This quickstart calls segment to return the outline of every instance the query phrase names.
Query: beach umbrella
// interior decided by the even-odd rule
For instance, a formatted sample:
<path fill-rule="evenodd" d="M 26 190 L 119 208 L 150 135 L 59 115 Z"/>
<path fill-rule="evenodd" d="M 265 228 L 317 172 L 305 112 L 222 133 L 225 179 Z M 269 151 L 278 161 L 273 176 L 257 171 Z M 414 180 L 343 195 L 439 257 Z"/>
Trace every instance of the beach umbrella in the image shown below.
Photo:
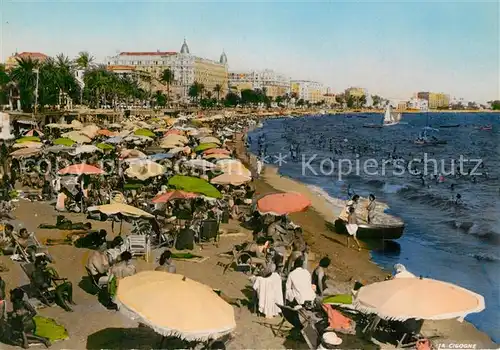
<path fill-rule="evenodd" d="M 120 311 L 132 319 L 149 326 L 158 333 L 166 337 L 173 336 L 188 340 L 206 341 L 212 339 L 217 339 L 232 332 L 236 327 L 233 307 L 217 295 L 210 287 L 179 274 L 157 271 L 144 271 L 120 280 L 117 288 L 116 299 Z"/>
<path fill-rule="evenodd" d="M 131 142 L 135 144 L 139 144 L 143 143 L 150 142 L 154 141 L 153 138 L 147 136 L 139 135 L 135 135 L 131 136 L 128 136 L 124 138 L 124 141 L 127 142 Z"/>
<path fill-rule="evenodd" d="M 123 137 L 119 136 L 116 136 L 109 138 L 105 140 L 105 143 L 114 144 L 118 144 L 122 142 L 123 142 Z"/>
<path fill-rule="evenodd" d="M 18 149 L 19 148 L 38 148 L 36 149 L 42 148 L 43 144 L 44 143 L 38 142 L 26 141 L 28 142 L 16 143 L 11 147 Z"/>
<path fill-rule="evenodd" d="M 171 149 L 181 147 L 183 147 L 184 144 L 182 142 L 178 141 L 170 141 L 168 142 L 163 142 L 159 144 L 160 148 L 167 149 Z"/>
<path fill-rule="evenodd" d="M 172 190 L 174 191 L 169 191 L 165 193 L 160 194 L 156 196 L 152 199 L 152 203 L 165 203 L 171 200 L 180 199 L 190 199 L 198 197 L 199 195 L 195 193 L 183 191 L 181 190 Z"/>
<path fill-rule="evenodd" d="M 98 151 L 101 152 L 101 149 L 93 145 L 83 145 L 75 148 L 73 152 L 69 153 L 72 155 L 76 155 L 86 153 L 93 153 Z"/>
<path fill-rule="evenodd" d="M 93 138 L 97 135 L 100 128 L 94 124 L 91 124 L 86 126 L 82 129 L 81 129 L 80 133 L 92 139 Z"/>
<path fill-rule="evenodd" d="M 375 283 L 362 287 L 357 293 L 353 303 L 357 310 L 368 313 L 374 313 L 382 319 L 404 321 L 408 319 L 439 320 L 458 318 L 462 319 L 469 314 L 482 311 L 485 307 L 484 298 L 480 295 L 451 283 L 432 279 L 416 278 L 399 278 Z"/>
<path fill-rule="evenodd" d="M 41 142 L 41 139 L 37 136 L 26 136 L 15 140 L 16 143 L 33 142 Z"/>
<path fill-rule="evenodd" d="M 83 128 L 83 124 L 79 121 L 75 119 L 76 120 L 72 120 L 72 121 L 69 125 L 69 127 L 74 129 L 77 130 L 81 130 Z"/>
<path fill-rule="evenodd" d="M 245 167 L 242 163 L 238 161 L 234 161 L 233 160 L 234 159 L 224 159 L 219 162 L 217 162 L 216 167 L 217 170 L 223 172 L 223 173 L 236 174 L 240 174 L 249 177 L 253 176 L 252 175 L 251 171 Z M 222 162 L 223 161 L 228 161 L 226 162 Z M 232 161 L 234 162 L 228 162 Z"/>
<path fill-rule="evenodd" d="M 185 146 L 183 147 L 175 147 L 170 149 L 168 153 L 176 155 L 175 154 L 182 152 L 186 154 L 190 154 L 191 152 L 191 150 L 189 146 Z"/>
<path fill-rule="evenodd" d="M 278 216 L 285 215 L 291 213 L 304 211 L 311 205 L 311 201 L 307 197 L 300 193 L 292 192 L 288 192 L 284 193 L 279 193 L 269 194 L 264 196 L 257 201 L 257 209 L 262 215 L 266 214 L 270 214 Z"/>
<path fill-rule="evenodd" d="M 204 155 L 203 158 L 208 159 L 212 159 L 216 160 L 221 159 L 229 159 L 232 157 L 229 155 L 223 154 L 219 154 L 215 153 L 217 154 L 212 154 Z"/>
<path fill-rule="evenodd" d="M 107 137 L 111 137 L 116 135 L 116 132 L 111 131 L 106 129 L 101 129 L 97 131 L 97 135 L 105 136 Z"/>
<path fill-rule="evenodd" d="M 80 175 L 84 174 L 91 175 L 101 175 L 106 173 L 101 169 L 96 167 L 89 164 L 81 163 L 82 164 L 77 164 L 69 166 L 58 171 L 59 176 L 60 175 Z"/>
<path fill-rule="evenodd" d="M 212 134 L 213 132 L 214 131 L 210 128 L 206 127 L 202 127 L 197 129 L 200 133 L 208 134 Z"/>
<path fill-rule="evenodd" d="M 147 158 L 146 154 L 138 150 L 134 149 L 125 149 L 121 151 L 120 156 L 121 159 L 132 158 L 143 158 L 143 159 Z"/>
<path fill-rule="evenodd" d="M 165 159 L 169 159 L 174 157 L 174 154 L 170 153 L 159 153 L 155 154 L 148 156 L 148 160 L 149 159 L 153 161 L 160 161 Z"/>
<path fill-rule="evenodd" d="M 91 141 L 92 140 L 88 137 L 84 135 L 79 131 L 73 131 L 60 135 L 74 141 L 77 143 L 90 143 Z"/>
<path fill-rule="evenodd" d="M 217 198 L 221 198 L 222 196 L 220 192 L 212 185 L 206 181 L 200 178 L 180 175 L 176 175 L 169 179 L 168 184 L 170 186 L 180 190 L 202 194 L 208 197 Z"/>
<path fill-rule="evenodd" d="M 200 139 L 200 143 L 202 144 L 205 143 L 212 143 L 220 145 L 221 144 L 220 140 L 214 137 L 210 136 L 208 137 L 204 137 Z"/>
<path fill-rule="evenodd" d="M 23 148 L 19 149 L 10 153 L 10 156 L 14 158 L 20 158 L 33 156 L 37 154 L 41 151 L 39 148 Z"/>
<path fill-rule="evenodd" d="M 252 180 L 251 177 L 239 174 L 234 174 L 231 173 L 227 174 L 222 174 L 218 176 L 213 178 L 210 182 L 213 184 L 225 185 L 228 184 L 236 186 L 239 186 Z"/>
<path fill-rule="evenodd" d="M 184 165 L 189 167 L 192 168 L 204 170 L 208 170 L 215 169 L 216 167 L 216 165 L 212 163 L 202 159 L 194 159 L 184 162 Z"/>
<path fill-rule="evenodd" d="M 76 142 L 72 140 L 67 138 L 59 138 L 55 140 L 54 140 L 53 144 L 56 145 L 69 146 L 73 146 L 75 143 Z"/>
<path fill-rule="evenodd" d="M 156 137 L 155 133 L 150 130 L 146 129 L 136 129 L 134 133 L 135 136 L 144 136 L 152 138 L 154 138 Z"/>
<path fill-rule="evenodd" d="M 181 135 L 172 134 L 165 137 L 161 140 L 161 143 L 178 143 L 185 144 L 189 142 L 189 141 L 185 136 Z"/>
<path fill-rule="evenodd" d="M 220 148 L 214 148 L 206 150 L 203 152 L 205 155 L 214 154 L 220 154 L 229 155 L 232 153 L 229 150 Z"/>
<path fill-rule="evenodd" d="M 32 129 L 28 131 L 24 134 L 25 137 L 29 137 L 33 136 L 38 137 L 42 137 L 45 135 L 40 130 L 36 129 Z"/>
<path fill-rule="evenodd" d="M 121 129 L 122 127 L 122 125 L 118 123 L 113 123 L 107 126 L 109 127 L 107 128 L 112 129 Z"/>
<path fill-rule="evenodd" d="M 136 178 L 143 181 L 152 177 L 160 176 L 165 173 L 165 168 L 161 165 L 152 161 L 148 160 L 140 160 L 130 165 L 130 167 L 125 170 L 125 174 L 129 177 Z"/>
<path fill-rule="evenodd" d="M 194 150 L 195 152 L 199 152 L 214 148 L 218 148 L 219 146 L 218 144 L 214 143 L 202 143 L 195 147 Z"/>
<path fill-rule="evenodd" d="M 173 135 L 171 134 L 176 135 L 181 135 L 183 134 L 181 130 L 177 129 L 170 129 L 165 132 L 164 136 Z"/>
<path fill-rule="evenodd" d="M 51 146 L 44 149 L 45 152 L 50 153 L 69 152 L 73 151 L 75 149 L 72 147 L 61 145 L 53 145 L 55 146 Z"/>
<path fill-rule="evenodd" d="M 90 212 L 98 211 L 104 214 L 109 215 L 115 215 L 120 214 L 124 216 L 132 217 L 137 218 L 141 217 L 144 218 L 150 218 L 154 217 L 154 216 L 138 208 L 122 203 L 111 203 L 111 204 L 89 207 L 88 210 Z"/>
<path fill-rule="evenodd" d="M 116 148 L 113 145 L 105 143 L 99 143 L 95 145 L 97 146 L 96 147 L 102 150 L 112 150 Z"/>

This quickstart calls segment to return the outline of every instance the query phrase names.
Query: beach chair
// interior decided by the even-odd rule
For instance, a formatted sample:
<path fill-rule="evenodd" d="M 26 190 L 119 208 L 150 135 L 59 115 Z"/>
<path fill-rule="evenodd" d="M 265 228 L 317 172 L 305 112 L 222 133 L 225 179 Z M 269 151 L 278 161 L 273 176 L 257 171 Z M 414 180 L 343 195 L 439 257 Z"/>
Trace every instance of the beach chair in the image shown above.
<path fill-rule="evenodd" d="M 208 242 L 213 239 L 213 242 L 216 246 L 219 240 L 219 222 L 216 220 L 205 220 L 201 222 L 199 236 L 199 242 L 198 242 L 201 246 L 202 242 Z"/>
<path fill-rule="evenodd" d="M 101 277 L 98 281 L 96 281 L 90 270 L 85 266 L 85 269 L 90 280 L 93 286 L 97 288 L 100 291 L 106 290 L 107 289 L 107 285 L 109 280 L 109 276 L 105 276 Z"/>
<path fill-rule="evenodd" d="M 151 252 L 150 241 L 148 235 L 129 235 L 126 240 L 127 250 L 131 252 L 133 256 L 143 256 L 148 263 Z"/>
<path fill-rule="evenodd" d="M 41 289 L 37 287 L 32 278 L 35 267 L 33 263 L 20 264 L 22 269 L 29 279 L 30 283 L 30 288 L 34 295 L 33 296 L 39 300 L 44 304 L 49 307 L 55 305 L 55 287 L 50 287 L 46 289 Z"/>

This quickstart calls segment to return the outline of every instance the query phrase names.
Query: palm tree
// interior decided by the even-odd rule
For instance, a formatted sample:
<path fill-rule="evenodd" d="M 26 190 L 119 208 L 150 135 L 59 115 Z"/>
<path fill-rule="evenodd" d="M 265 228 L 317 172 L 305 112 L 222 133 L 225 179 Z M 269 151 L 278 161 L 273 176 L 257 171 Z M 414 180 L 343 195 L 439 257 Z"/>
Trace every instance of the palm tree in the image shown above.
<path fill-rule="evenodd" d="M 8 92 L 9 88 L 9 84 L 11 81 L 10 77 L 6 71 L 5 69 L 5 65 L 4 64 L 0 64 L 0 104 L 4 104 L 8 101 L 10 105 L 11 103 L 10 99 L 10 95 Z M 6 96 L 9 95 L 9 97 Z"/>
<path fill-rule="evenodd" d="M 34 93 L 36 81 L 36 75 L 34 70 L 39 67 L 38 61 L 34 60 L 30 57 L 25 58 L 17 58 L 17 66 L 12 70 L 11 75 L 11 79 L 16 82 L 17 86 L 19 87 L 21 107 L 23 111 L 30 111 L 33 105 L 34 99 Z"/>
<path fill-rule="evenodd" d="M 194 100 L 198 100 L 201 96 L 204 89 L 204 85 L 195 81 L 190 87 L 188 93 L 188 95 L 194 99 Z"/>
<path fill-rule="evenodd" d="M 170 85 L 174 80 L 175 79 L 173 71 L 169 68 L 166 68 L 162 73 L 161 78 L 161 82 L 167 85 L 167 101 L 170 101 Z"/>
<path fill-rule="evenodd" d="M 78 56 L 75 60 L 76 66 L 81 69 L 85 70 L 85 71 L 91 68 L 92 68 L 94 62 L 94 58 L 90 53 L 86 51 L 81 51 L 83 52 L 79 52 Z"/>
<path fill-rule="evenodd" d="M 217 94 L 217 100 L 220 100 L 220 94 L 222 91 L 222 86 L 220 84 L 216 84 L 214 88 L 213 87 L 213 91 Z"/>

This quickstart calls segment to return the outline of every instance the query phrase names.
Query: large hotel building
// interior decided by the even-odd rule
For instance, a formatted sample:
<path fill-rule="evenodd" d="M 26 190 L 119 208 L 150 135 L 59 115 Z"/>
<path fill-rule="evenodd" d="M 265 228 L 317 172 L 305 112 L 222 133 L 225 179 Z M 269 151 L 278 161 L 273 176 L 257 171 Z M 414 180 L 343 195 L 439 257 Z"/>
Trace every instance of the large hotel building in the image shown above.
<path fill-rule="evenodd" d="M 224 51 L 221 55 L 219 61 L 210 60 L 192 55 L 185 40 L 179 52 L 122 52 L 115 56 L 107 57 L 107 65 L 109 70 L 122 75 L 128 74 L 137 76 L 144 85 L 153 85 L 155 90 L 165 90 L 166 86 L 160 82 L 163 71 L 168 68 L 173 72 L 174 80 L 171 86 L 171 96 L 187 100 L 189 88 L 195 81 L 204 85 L 206 91 L 212 91 L 216 85 L 220 85 L 222 88 L 221 96 L 225 96 L 228 90 L 228 72 L 227 57 Z M 140 79 L 144 75 L 151 77 L 146 83 L 145 79 Z"/>
<path fill-rule="evenodd" d="M 260 71 L 238 72 L 229 72 L 229 84 L 230 88 L 235 89 L 239 92 L 246 89 L 265 89 L 267 96 L 274 98 L 284 95 L 290 91 L 290 78 L 268 69 Z"/>

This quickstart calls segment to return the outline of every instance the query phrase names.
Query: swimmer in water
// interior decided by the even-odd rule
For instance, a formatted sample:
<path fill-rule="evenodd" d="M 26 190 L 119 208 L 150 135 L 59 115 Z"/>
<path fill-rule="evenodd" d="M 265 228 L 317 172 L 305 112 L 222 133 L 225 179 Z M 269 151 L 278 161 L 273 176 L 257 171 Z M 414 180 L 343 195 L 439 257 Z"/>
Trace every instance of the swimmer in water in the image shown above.
<path fill-rule="evenodd" d="M 454 191 L 455 187 L 455 185 L 453 184 L 451 184 L 450 189 L 452 192 Z"/>
<path fill-rule="evenodd" d="M 457 193 L 455 201 L 455 205 L 459 205 L 463 203 L 461 197 L 461 195 Z"/>

